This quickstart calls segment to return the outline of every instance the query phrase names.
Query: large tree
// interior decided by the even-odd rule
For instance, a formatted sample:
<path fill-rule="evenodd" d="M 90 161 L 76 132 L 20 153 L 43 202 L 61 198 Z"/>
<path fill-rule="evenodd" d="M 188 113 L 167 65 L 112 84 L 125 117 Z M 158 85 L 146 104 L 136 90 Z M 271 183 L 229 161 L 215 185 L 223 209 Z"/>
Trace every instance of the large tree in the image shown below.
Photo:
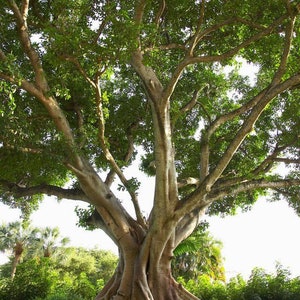
<path fill-rule="evenodd" d="M 272 190 L 274 198 L 283 196 L 299 212 L 299 86 L 300 82 L 299 45 L 299 4 L 295 1 L 189 0 L 185 1 L 167 0 L 155 1 L 43 0 L 3 0 L 0 7 L 1 33 L 0 66 L 1 107 L 0 160 L 2 202 L 21 207 L 26 214 L 35 207 L 43 194 L 53 195 L 59 198 L 85 201 L 96 208 L 98 224 L 119 247 L 120 259 L 117 271 L 96 299 L 196 299 L 175 282 L 171 274 L 172 251 L 182 241 L 191 234 L 204 213 L 233 213 L 237 207 L 248 208 L 265 190 Z M 139 186 L 138 178 L 127 178 L 123 171 L 137 159 L 137 149 L 143 148 L 141 169 L 155 177 L 155 193 L 147 199 L 139 199 L 137 191 Z M 130 215 L 113 191 L 112 184 L 117 177 L 121 181 L 120 187 L 129 193 L 135 213 Z M 257 74 L 252 81 L 238 73 L 241 61 L 257 67 Z M 139 201 L 153 201 L 153 206 L 148 218 L 143 215 Z M 279 165 L 287 166 L 285 173 L 271 172 Z"/>

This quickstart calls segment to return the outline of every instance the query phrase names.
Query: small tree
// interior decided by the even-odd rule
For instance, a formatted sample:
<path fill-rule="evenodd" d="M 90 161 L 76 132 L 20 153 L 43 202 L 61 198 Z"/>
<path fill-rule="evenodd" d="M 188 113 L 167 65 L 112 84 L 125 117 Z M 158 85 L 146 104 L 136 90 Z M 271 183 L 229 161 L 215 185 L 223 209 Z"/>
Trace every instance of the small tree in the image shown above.
<path fill-rule="evenodd" d="M 11 253 L 12 255 L 11 279 L 13 279 L 16 273 L 17 266 L 20 262 L 22 257 L 32 244 L 36 242 L 37 235 L 38 229 L 25 225 L 20 222 L 12 222 L 7 224 L 3 223 L 0 227 L 0 251 L 5 252 Z"/>
<path fill-rule="evenodd" d="M 37 241 L 36 250 L 41 250 L 43 254 L 44 257 L 50 257 L 58 248 L 59 247 L 63 247 L 67 245 L 70 241 L 71 240 L 67 237 L 60 238 L 60 234 L 58 226 L 54 228 L 46 227 L 44 228 L 39 229 Z"/>
<path fill-rule="evenodd" d="M 146 0 L 112 1 L 86 0 L 18 1 L 8 0 L 1 3 L 0 90 L 1 95 L 0 114 L 0 181 L 2 201 L 14 207 L 19 206 L 26 213 L 35 207 L 43 194 L 90 203 L 96 210 L 95 221 L 119 247 L 120 258 L 116 273 L 96 299 L 196 299 L 173 280 L 171 272 L 171 262 L 175 247 L 192 233 L 204 213 L 234 213 L 237 207 L 250 207 L 267 189 L 272 189 L 275 197 L 284 196 L 294 208 L 299 212 L 299 86 L 300 82 L 299 55 L 299 5 L 297 1 L 233 0 L 188 1 L 170 0 L 150 1 Z M 155 176 L 155 193 L 142 201 L 154 202 L 148 218 L 143 215 L 138 194 L 139 178 L 125 176 L 125 168 L 136 160 L 138 146 L 143 149 L 142 170 Z M 112 183 L 117 177 L 120 181 L 120 189 L 128 192 L 134 212 L 130 214 L 115 194 Z M 240 61 L 258 67 L 254 82 L 239 73 Z M 280 164 L 287 166 L 287 175 L 271 172 Z M 71 179 L 74 185 L 64 186 Z"/>

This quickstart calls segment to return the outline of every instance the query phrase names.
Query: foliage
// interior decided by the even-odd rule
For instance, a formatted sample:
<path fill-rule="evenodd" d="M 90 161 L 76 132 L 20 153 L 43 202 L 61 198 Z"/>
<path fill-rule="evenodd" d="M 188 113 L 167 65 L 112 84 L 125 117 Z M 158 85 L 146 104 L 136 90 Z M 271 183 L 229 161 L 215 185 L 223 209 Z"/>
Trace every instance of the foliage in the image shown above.
<path fill-rule="evenodd" d="M 51 227 L 46 227 L 44 228 L 40 228 L 38 234 L 36 241 L 37 245 L 32 246 L 34 247 L 38 250 L 42 251 L 44 257 L 50 257 L 58 249 L 56 248 L 64 246 L 71 241 L 71 240 L 67 237 L 60 238 L 60 232 L 58 227 L 50 228 Z"/>
<path fill-rule="evenodd" d="M 69 299 L 88 300 L 93 299 L 96 295 L 98 290 L 103 288 L 104 284 L 110 277 L 114 271 L 117 263 L 117 257 L 110 252 L 95 249 L 90 251 L 80 248 L 65 248 L 58 251 L 59 255 L 48 257 L 39 257 L 26 259 L 18 265 L 16 276 L 12 282 L 4 270 L 8 264 L 1 266 L 1 276 L 0 285 L 1 287 L 0 298 L 4 300 L 9 299 L 13 300 L 30 299 L 65 300 Z"/>
<path fill-rule="evenodd" d="M 239 275 L 237 277 L 231 278 L 227 284 L 217 280 L 212 280 L 208 275 L 201 275 L 195 280 L 184 280 L 183 278 L 179 278 L 180 283 L 187 287 L 187 289 L 196 295 L 201 299 L 206 300 L 274 300 L 278 299 L 293 300 L 298 299 L 300 295 L 300 277 L 291 278 L 288 270 L 277 264 L 276 273 L 274 274 L 265 273 L 267 272 L 262 269 L 258 268 L 253 269 L 252 273 L 247 282 Z"/>
<path fill-rule="evenodd" d="M 8 282 L 2 286 L 1 293 L 1 299 L 6 300 L 10 300 L 35 299 L 38 297 L 43 298 L 50 293 L 53 287 L 53 283 L 57 280 L 58 276 L 57 272 L 52 269 L 51 265 L 47 259 L 37 259 L 39 258 L 29 260 L 18 265 L 16 275 L 13 281 Z"/>
<path fill-rule="evenodd" d="M 175 278 L 179 277 L 185 280 L 196 280 L 199 276 L 204 274 L 211 279 L 216 280 L 225 281 L 225 270 L 223 264 L 223 259 L 221 254 L 222 244 L 221 242 L 214 239 L 210 234 L 205 225 L 201 224 L 190 236 L 175 248 L 174 253 L 175 258 L 172 263 L 172 273 Z"/>
<path fill-rule="evenodd" d="M 22 259 L 24 255 L 29 249 L 36 241 L 37 235 L 37 228 L 30 227 L 28 223 L 23 222 L 23 223 L 17 221 L 15 222 L 11 222 L 7 224 L 5 223 L 1 224 L 0 231 L 1 240 L 0 241 L 0 251 L 9 253 L 11 257 L 11 266 L 12 264 L 11 273 L 11 279 L 15 276 L 17 264 L 18 265 Z"/>
<path fill-rule="evenodd" d="M 17 222 L 3 223 L 0 228 L 0 234 L 1 238 L 0 247 L 0 251 L 7 252 L 10 256 L 10 264 L 12 265 L 11 276 L 13 278 L 16 271 L 16 267 L 23 259 L 34 258 L 38 256 L 50 257 L 57 249 L 57 246 L 62 246 L 69 242 L 69 238 L 64 237 L 59 241 L 60 235 L 58 227 L 52 228 L 48 227 L 44 228 L 36 228 L 31 226 L 29 221 L 21 222 L 15 221 Z"/>

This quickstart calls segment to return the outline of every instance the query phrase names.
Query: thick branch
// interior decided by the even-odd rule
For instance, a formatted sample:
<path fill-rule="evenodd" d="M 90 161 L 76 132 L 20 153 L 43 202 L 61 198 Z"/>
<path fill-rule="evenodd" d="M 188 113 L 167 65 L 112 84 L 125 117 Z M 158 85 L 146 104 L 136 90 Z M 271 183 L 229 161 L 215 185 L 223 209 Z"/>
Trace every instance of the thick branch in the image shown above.
<path fill-rule="evenodd" d="M 244 192 L 257 189 L 272 189 L 285 188 L 293 186 L 299 186 L 300 184 L 300 179 L 286 179 L 282 180 L 270 181 L 265 179 L 261 179 L 259 180 L 254 180 L 241 183 L 232 187 L 226 188 L 217 188 L 209 193 L 206 200 L 207 203 L 211 203 L 218 200 L 222 199 L 226 196 L 233 196 L 238 194 Z"/>
<path fill-rule="evenodd" d="M 182 188 L 189 185 L 193 185 L 197 187 L 199 186 L 200 182 L 201 181 L 197 178 L 190 177 L 182 179 L 178 182 L 177 183 L 178 188 Z"/>
<path fill-rule="evenodd" d="M 181 219 L 176 227 L 175 238 L 174 244 L 174 248 L 189 236 L 199 224 L 202 216 L 204 215 L 208 206 L 207 204 L 196 209 L 190 213 L 188 213 Z"/>
<path fill-rule="evenodd" d="M 67 189 L 52 185 L 43 184 L 29 187 L 21 185 L 4 180 L 0 180 L 0 185 L 4 192 L 5 193 L 9 193 L 18 198 L 20 197 L 33 196 L 39 194 L 44 194 L 50 196 L 55 196 L 60 199 L 78 200 L 90 203 L 90 202 L 82 190 L 78 189 Z"/>
<path fill-rule="evenodd" d="M 140 50 L 136 50 L 133 54 L 132 52 L 131 64 L 141 79 L 146 91 L 146 93 L 149 99 L 153 102 L 157 104 L 162 100 L 162 95 L 163 87 L 161 83 L 156 74 L 152 68 L 144 65 L 143 62 L 143 56 L 141 51 Z"/>

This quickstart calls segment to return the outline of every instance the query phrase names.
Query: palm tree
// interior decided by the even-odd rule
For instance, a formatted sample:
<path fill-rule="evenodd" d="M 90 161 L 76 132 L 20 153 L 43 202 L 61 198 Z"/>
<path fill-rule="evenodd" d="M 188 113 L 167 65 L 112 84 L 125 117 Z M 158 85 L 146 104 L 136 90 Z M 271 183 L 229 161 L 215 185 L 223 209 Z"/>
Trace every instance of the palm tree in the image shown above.
<path fill-rule="evenodd" d="M 16 221 L 17 222 L 3 223 L 0 227 L 0 251 L 6 253 L 10 253 L 12 256 L 12 260 L 11 279 L 13 279 L 16 273 L 17 266 L 20 262 L 25 251 L 36 241 L 38 229 L 27 225 L 27 226 L 23 223 Z"/>
<path fill-rule="evenodd" d="M 56 248 L 62 247 L 69 243 L 70 239 L 67 237 L 60 238 L 60 234 L 58 226 L 54 228 L 46 227 L 39 230 L 39 234 L 37 247 L 36 247 L 38 251 L 42 251 L 42 255 L 45 257 L 51 257 L 53 253 L 58 249 Z"/>

